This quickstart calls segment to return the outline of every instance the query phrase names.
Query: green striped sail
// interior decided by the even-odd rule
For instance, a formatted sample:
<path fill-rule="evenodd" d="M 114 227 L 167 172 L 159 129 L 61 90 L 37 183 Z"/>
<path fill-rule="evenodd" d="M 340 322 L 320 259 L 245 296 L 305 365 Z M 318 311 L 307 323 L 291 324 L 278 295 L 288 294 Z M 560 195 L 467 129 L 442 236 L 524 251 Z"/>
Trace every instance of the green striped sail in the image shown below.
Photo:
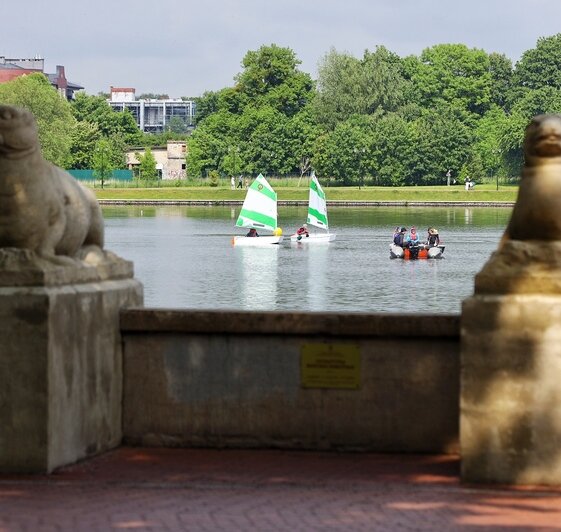
<path fill-rule="evenodd" d="M 311 178 L 309 193 L 309 201 L 307 223 L 328 230 L 328 225 L 326 201 L 325 195 L 314 173 Z"/>
<path fill-rule="evenodd" d="M 277 195 L 265 178 L 260 173 L 249 188 L 240 213 L 235 226 L 249 228 L 264 229 L 272 231 L 277 227 Z"/>

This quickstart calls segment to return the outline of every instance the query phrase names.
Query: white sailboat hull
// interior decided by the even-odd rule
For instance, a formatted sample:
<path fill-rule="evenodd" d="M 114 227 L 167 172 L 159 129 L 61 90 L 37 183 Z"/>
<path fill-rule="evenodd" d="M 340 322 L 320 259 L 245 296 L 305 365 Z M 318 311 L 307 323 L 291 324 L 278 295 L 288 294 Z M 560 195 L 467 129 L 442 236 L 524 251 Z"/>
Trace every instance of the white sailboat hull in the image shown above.
<path fill-rule="evenodd" d="M 336 233 L 310 233 L 307 237 L 295 234 L 291 235 L 290 240 L 293 243 L 309 244 L 313 244 L 326 243 L 334 241 L 336 237 Z"/>
<path fill-rule="evenodd" d="M 280 244 L 283 240 L 283 236 L 262 236 L 256 237 L 236 236 L 232 238 L 232 243 L 234 246 L 255 247 L 267 247 L 267 246 Z"/>

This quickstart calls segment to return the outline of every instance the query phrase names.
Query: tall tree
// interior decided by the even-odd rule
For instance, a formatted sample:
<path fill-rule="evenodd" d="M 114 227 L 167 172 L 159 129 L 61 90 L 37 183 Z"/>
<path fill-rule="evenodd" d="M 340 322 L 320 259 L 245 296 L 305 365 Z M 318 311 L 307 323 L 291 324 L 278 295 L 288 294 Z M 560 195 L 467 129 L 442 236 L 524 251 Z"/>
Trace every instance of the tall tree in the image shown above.
<path fill-rule="evenodd" d="M 505 109 L 508 105 L 508 101 L 511 96 L 513 80 L 513 70 L 512 61 L 503 54 L 495 53 L 489 53 L 489 69 L 491 77 L 491 91 L 490 98 L 492 103 Z"/>
<path fill-rule="evenodd" d="M 103 188 L 106 181 L 111 178 L 114 170 L 115 170 L 115 166 L 112 161 L 111 146 L 107 139 L 101 138 L 95 145 L 92 157 L 92 165 L 95 178 L 100 180 L 101 184 L 101 188 Z"/>
<path fill-rule="evenodd" d="M 146 180 L 154 180 L 158 178 L 158 174 L 156 164 L 156 160 L 150 148 L 146 148 L 144 154 L 137 154 L 136 157 L 139 162 L 139 175 L 141 179 Z"/>
<path fill-rule="evenodd" d="M 103 137 L 96 124 L 85 121 L 77 121 L 72 133 L 72 141 L 70 153 L 70 167 L 74 169 L 88 169 L 93 168 L 93 155 L 97 142 Z"/>
<path fill-rule="evenodd" d="M 45 158 L 57 165 L 68 168 L 71 160 L 71 148 L 74 129 L 76 121 L 72 115 L 70 104 L 58 94 L 44 75 L 38 73 L 19 77 L 9 82 L 0 84 L 0 103 L 22 107 L 31 111 L 37 120 L 39 136 L 42 152 Z"/>
<path fill-rule="evenodd" d="M 539 89 L 547 86 L 561 89 L 561 33 L 552 36 L 539 38 L 535 48 L 525 51 L 522 55 L 520 61 L 516 64 L 514 74 L 514 81 L 516 85 L 529 89 Z"/>
<path fill-rule="evenodd" d="M 331 129 L 354 114 L 370 114 L 380 111 L 394 111 L 404 103 L 408 84 L 403 75 L 403 67 L 398 56 L 390 52 L 384 47 L 379 47 L 373 53 L 366 50 L 361 61 L 345 53 L 340 53 L 333 49 L 325 56 L 319 66 L 318 93 L 313 103 L 313 108 L 319 122 L 326 128 Z"/>
<path fill-rule="evenodd" d="M 444 103 L 455 108 L 465 114 L 465 120 L 469 119 L 471 115 L 482 115 L 490 108 L 491 98 L 492 80 L 488 55 L 482 50 L 469 48 L 462 44 L 440 44 L 424 50 L 420 57 L 420 62 L 417 70 L 411 77 L 418 95 L 419 102 L 426 109 L 430 109 Z"/>
<path fill-rule="evenodd" d="M 290 48 L 279 47 L 275 43 L 269 46 L 263 46 L 255 51 L 249 51 L 242 60 L 243 71 L 236 76 L 237 85 L 236 90 L 243 94 L 248 100 L 252 100 L 253 104 L 269 106 L 288 116 L 292 116 L 306 105 L 312 95 L 313 83 L 309 74 L 299 71 L 297 67 L 301 62 Z"/>

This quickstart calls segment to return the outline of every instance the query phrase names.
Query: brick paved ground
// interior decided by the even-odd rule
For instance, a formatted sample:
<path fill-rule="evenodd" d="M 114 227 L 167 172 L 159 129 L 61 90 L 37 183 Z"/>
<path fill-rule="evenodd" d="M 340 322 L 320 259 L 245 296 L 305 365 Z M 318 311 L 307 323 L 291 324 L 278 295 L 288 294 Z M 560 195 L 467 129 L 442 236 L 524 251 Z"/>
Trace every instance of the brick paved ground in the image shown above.
<path fill-rule="evenodd" d="M 494 489 L 460 485 L 458 478 L 458 457 L 319 453 L 275 451 L 148 449 L 122 448 L 91 460 L 60 470 L 49 476 L 0 476 L 0 531 L 203 531 L 330 531 L 377 530 L 485 531 L 561 530 L 561 491 Z"/>

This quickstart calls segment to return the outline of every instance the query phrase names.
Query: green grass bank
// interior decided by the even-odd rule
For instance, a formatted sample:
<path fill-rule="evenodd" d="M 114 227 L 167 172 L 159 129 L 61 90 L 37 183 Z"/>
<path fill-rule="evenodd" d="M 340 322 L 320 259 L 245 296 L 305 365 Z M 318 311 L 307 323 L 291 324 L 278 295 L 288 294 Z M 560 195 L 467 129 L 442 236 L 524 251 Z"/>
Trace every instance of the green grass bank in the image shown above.
<path fill-rule="evenodd" d="M 498 191 L 494 185 L 477 185 L 475 189 L 466 192 L 461 185 L 448 186 L 398 187 L 323 187 L 328 201 L 347 202 L 420 202 L 499 203 L 509 203 L 515 202 L 518 190 L 517 186 L 500 186 Z M 98 200 L 164 201 L 207 201 L 211 202 L 230 201 L 244 201 L 245 189 L 232 190 L 228 187 L 195 187 L 115 188 L 93 188 Z M 279 201 L 293 201 L 306 202 L 308 197 L 308 186 L 290 186 L 286 187 L 276 186 Z"/>

